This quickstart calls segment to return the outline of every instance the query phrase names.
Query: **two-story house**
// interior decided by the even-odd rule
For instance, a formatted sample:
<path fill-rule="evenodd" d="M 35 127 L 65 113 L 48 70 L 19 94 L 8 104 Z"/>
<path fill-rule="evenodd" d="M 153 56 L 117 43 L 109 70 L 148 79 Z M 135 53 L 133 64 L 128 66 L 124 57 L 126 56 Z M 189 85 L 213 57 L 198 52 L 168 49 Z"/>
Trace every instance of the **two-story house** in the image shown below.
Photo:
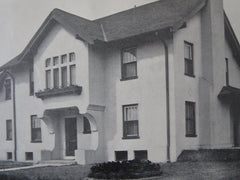
<path fill-rule="evenodd" d="M 240 90 L 240 46 L 226 15 L 223 10 L 223 0 L 162 0 L 134 8 L 96 20 L 88 20 L 55 8 L 47 18 L 22 52 L 0 68 L 0 160 L 34 161 L 75 159 L 78 163 L 83 164 L 107 161 L 133 159 L 148 159 L 155 162 L 175 161 L 183 150 L 198 149 L 232 148 L 234 146 L 240 146 L 239 100 Z"/>

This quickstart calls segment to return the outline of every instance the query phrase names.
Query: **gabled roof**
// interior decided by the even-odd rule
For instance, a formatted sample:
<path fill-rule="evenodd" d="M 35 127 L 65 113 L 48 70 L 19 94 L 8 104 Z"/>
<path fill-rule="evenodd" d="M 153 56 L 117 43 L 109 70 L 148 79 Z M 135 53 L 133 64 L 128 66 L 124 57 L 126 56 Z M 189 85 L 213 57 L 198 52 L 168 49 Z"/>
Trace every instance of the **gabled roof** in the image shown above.
<path fill-rule="evenodd" d="M 158 30 L 166 28 L 173 28 L 173 29 L 181 27 L 185 23 L 187 19 L 194 15 L 205 6 L 207 0 L 161 0 L 152 3 L 137 7 L 115 14 L 102 18 L 93 21 L 101 25 L 104 31 L 105 35 L 105 39 L 108 41 L 112 41 L 122 39 L 128 37 L 134 36 L 148 32 L 152 32 Z"/>
<path fill-rule="evenodd" d="M 35 34 L 23 51 L 17 56 L 1 67 L 0 66 L 0 71 L 15 66 L 24 61 L 31 58 L 35 53 L 39 45 L 54 25 L 58 22 L 64 28 L 72 33 L 77 38 L 85 41 L 90 44 L 93 44 L 96 40 L 104 42 L 109 42 L 156 31 L 166 29 L 174 31 L 177 30 L 184 25 L 184 23 L 202 9 L 205 5 L 207 0 L 160 0 L 155 2 L 134 8 L 118 13 L 102 18 L 91 21 L 55 8 L 49 15 Z M 228 32 L 230 39 L 235 39 L 236 36 L 230 26 L 227 26 Z M 236 40 L 234 40 L 236 52 L 240 55 L 239 44 Z"/>

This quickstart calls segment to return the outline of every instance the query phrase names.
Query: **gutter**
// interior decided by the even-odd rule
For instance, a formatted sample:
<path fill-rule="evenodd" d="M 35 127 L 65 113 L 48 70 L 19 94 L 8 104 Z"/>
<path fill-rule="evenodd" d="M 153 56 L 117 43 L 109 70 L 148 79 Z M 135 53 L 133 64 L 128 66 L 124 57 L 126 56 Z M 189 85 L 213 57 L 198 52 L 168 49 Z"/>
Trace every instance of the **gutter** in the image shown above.
<path fill-rule="evenodd" d="M 13 113 L 14 129 L 14 161 L 17 161 L 17 137 L 16 133 L 17 135 L 16 130 L 16 104 L 15 89 L 15 79 L 13 75 L 13 74 L 8 71 L 5 71 L 5 73 L 9 75 L 11 77 L 13 86 Z"/>
<path fill-rule="evenodd" d="M 170 162 L 170 109 L 169 86 L 169 65 L 168 50 L 168 46 L 165 40 L 161 38 L 158 39 L 162 42 L 162 43 L 164 47 L 165 55 L 165 74 L 166 80 L 165 78 L 166 82 L 166 110 L 167 126 L 167 162 Z M 157 37 L 158 36 L 158 32 L 156 32 Z"/>

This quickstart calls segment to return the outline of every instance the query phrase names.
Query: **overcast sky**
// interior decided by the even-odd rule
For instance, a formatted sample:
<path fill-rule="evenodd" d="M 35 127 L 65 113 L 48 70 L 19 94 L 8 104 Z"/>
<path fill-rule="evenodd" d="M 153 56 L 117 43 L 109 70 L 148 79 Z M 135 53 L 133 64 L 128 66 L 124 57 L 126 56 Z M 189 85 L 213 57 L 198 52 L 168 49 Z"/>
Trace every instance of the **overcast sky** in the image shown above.
<path fill-rule="evenodd" d="M 157 0 L 0 0 L 0 65 L 4 64 L 7 61 L 19 54 L 24 48 L 30 40 L 41 24 L 50 12 L 55 8 L 59 8 L 74 14 L 90 19 L 94 19 L 115 13 L 124 10 L 134 7 L 134 4 L 138 6 L 144 4 L 155 1 Z M 238 37 L 240 40 L 240 19 L 239 21 L 240 13 L 239 9 L 240 5 L 240 0 L 224 0 L 224 4 L 225 10 Z"/>

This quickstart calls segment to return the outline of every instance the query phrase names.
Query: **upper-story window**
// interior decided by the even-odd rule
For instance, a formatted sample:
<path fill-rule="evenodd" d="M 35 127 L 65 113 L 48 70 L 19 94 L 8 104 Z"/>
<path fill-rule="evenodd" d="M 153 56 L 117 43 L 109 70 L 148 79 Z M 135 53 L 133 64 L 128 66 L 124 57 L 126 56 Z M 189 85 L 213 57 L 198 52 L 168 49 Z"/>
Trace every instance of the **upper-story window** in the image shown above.
<path fill-rule="evenodd" d="M 45 63 L 46 67 L 45 73 L 46 81 L 46 87 L 47 89 L 56 88 L 66 87 L 70 85 L 76 85 L 76 72 L 75 57 L 75 53 L 70 53 L 68 54 L 64 54 L 60 56 L 54 56 L 56 57 L 46 59 Z"/>
<path fill-rule="evenodd" d="M 132 48 L 127 48 L 122 50 L 122 80 L 131 79 L 137 78 L 137 48 L 135 47 L 130 47 Z"/>
<path fill-rule="evenodd" d="M 4 85 L 5 89 L 5 100 L 7 100 L 11 99 L 11 80 L 9 79 L 5 79 Z"/>
<path fill-rule="evenodd" d="M 185 41 L 184 44 L 184 52 L 185 68 L 185 75 L 192 76 L 194 76 L 194 66 L 193 51 L 193 44 Z"/>
<path fill-rule="evenodd" d="M 33 96 L 34 94 L 34 71 L 32 66 L 29 71 L 29 88 L 30 96 Z"/>

